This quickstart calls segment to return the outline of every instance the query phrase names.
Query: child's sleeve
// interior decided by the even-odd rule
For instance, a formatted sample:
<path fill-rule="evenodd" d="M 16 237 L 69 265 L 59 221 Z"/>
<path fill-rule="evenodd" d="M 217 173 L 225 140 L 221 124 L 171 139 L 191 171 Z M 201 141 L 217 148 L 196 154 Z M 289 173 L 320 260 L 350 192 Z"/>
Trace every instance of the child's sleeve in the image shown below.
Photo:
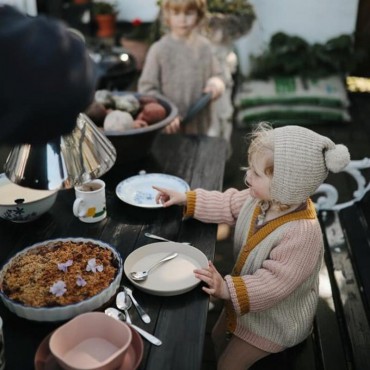
<path fill-rule="evenodd" d="M 153 44 L 150 48 L 147 54 L 144 66 L 140 77 L 138 83 L 138 92 L 141 93 L 150 94 L 161 93 L 160 76 L 160 71 L 161 67 L 158 56 L 159 51 L 158 50 L 157 44 Z"/>
<path fill-rule="evenodd" d="M 184 216 L 193 217 L 203 222 L 210 223 L 226 223 L 231 225 L 235 224 L 238 216 L 242 207 L 249 195 L 249 191 L 248 189 L 241 191 L 234 189 L 229 189 L 223 193 L 216 191 L 207 191 L 203 189 L 197 189 L 194 191 L 187 193 L 187 201 L 188 207 Z"/>

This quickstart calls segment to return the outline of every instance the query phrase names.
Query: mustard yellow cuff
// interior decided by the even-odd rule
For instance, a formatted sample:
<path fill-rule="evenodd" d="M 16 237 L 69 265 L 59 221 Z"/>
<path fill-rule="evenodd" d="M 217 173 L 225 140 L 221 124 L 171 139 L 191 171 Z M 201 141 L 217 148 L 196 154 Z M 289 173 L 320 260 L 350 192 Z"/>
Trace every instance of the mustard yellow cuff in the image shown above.
<path fill-rule="evenodd" d="M 250 308 L 249 296 L 248 295 L 247 289 L 245 283 L 241 277 L 239 276 L 233 276 L 232 279 L 236 293 L 238 302 L 239 304 L 241 314 L 245 314 L 249 312 Z"/>
<path fill-rule="evenodd" d="M 186 191 L 187 203 L 187 204 L 184 210 L 184 217 L 193 217 L 195 210 L 196 196 L 196 192 L 194 191 L 188 191 L 187 193 Z"/>

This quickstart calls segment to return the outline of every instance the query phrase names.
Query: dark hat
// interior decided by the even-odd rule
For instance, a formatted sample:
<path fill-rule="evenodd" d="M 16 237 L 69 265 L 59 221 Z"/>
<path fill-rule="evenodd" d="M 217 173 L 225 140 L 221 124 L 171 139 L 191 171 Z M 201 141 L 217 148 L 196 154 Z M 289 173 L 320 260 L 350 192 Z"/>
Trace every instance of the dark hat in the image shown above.
<path fill-rule="evenodd" d="M 0 63 L 0 142 L 13 143 L 27 142 L 32 143 L 43 142 L 71 131 L 75 127 L 77 115 L 87 107 L 92 101 L 95 88 L 95 81 L 93 64 L 82 40 L 72 33 L 68 29 L 63 23 L 44 16 L 32 17 L 25 16 L 9 6 L 0 6 L 0 48 L 2 52 Z"/>

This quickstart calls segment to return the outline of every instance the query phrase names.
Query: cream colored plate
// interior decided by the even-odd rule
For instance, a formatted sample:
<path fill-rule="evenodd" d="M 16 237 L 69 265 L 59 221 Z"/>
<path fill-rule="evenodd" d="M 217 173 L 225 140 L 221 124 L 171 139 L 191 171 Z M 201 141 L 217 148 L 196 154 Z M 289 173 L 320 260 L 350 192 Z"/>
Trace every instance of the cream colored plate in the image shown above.
<path fill-rule="evenodd" d="M 192 289 L 199 284 L 200 280 L 196 279 L 193 272 L 194 268 L 202 268 L 208 266 L 208 260 L 204 253 L 194 247 L 180 243 L 172 242 L 159 242 L 146 245 L 137 249 L 126 258 L 124 265 L 124 271 L 129 280 L 139 289 L 154 295 L 165 296 L 172 296 L 182 294 Z M 146 270 L 162 258 L 174 251 L 180 253 L 177 257 L 163 264 L 151 272 L 146 280 L 142 282 L 133 281 L 130 275 L 131 271 Z"/>

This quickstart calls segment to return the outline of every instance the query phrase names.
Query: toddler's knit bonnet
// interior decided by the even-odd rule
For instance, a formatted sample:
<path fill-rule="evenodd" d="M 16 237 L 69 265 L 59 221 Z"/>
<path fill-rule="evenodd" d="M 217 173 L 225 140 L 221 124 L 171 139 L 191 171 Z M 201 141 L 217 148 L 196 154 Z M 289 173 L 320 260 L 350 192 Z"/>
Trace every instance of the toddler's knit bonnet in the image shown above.
<path fill-rule="evenodd" d="M 338 172 L 345 168 L 350 160 L 350 155 L 347 147 L 341 144 L 336 145 L 328 138 L 303 127 L 295 126 L 283 126 L 275 129 L 271 131 L 274 142 L 274 170 L 271 188 L 271 198 L 287 205 L 303 203 L 310 196 L 311 196 L 319 186 L 326 178 L 329 171 L 334 172 Z"/>

